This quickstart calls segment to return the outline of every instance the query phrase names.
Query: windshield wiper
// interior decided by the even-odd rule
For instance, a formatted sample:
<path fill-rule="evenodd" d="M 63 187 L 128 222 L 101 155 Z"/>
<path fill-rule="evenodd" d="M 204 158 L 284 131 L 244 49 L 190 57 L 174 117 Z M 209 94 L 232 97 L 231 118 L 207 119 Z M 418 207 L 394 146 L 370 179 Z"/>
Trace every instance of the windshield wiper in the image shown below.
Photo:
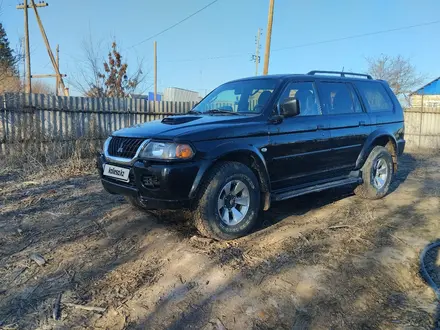
<path fill-rule="evenodd" d="M 241 115 L 237 112 L 234 112 L 229 110 L 217 109 L 212 109 L 207 111 L 204 113 L 213 114 L 226 114 L 237 115 Z"/>
<path fill-rule="evenodd" d="M 201 112 L 196 110 L 191 110 L 186 113 L 187 114 L 201 114 Z"/>

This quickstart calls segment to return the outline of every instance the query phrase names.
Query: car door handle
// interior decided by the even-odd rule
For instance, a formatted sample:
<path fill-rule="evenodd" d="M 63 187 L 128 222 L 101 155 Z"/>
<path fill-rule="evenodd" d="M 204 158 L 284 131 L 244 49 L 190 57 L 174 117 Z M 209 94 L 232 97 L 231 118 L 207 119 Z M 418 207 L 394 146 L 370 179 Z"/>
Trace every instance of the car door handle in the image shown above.
<path fill-rule="evenodd" d="M 317 125 L 316 128 L 317 130 L 321 130 L 325 128 L 325 126 L 323 125 Z"/>
<path fill-rule="evenodd" d="M 365 121 L 360 121 L 359 124 L 359 126 L 365 126 Z"/>

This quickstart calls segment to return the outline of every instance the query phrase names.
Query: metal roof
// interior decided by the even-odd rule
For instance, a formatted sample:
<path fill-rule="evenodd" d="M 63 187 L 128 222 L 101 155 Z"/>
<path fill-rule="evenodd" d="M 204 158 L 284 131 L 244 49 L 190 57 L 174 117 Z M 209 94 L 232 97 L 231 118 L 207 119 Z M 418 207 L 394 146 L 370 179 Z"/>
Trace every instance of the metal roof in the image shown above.
<path fill-rule="evenodd" d="M 409 95 L 416 95 L 414 94 L 421 95 L 440 95 L 440 76 L 432 81 L 413 92 Z"/>

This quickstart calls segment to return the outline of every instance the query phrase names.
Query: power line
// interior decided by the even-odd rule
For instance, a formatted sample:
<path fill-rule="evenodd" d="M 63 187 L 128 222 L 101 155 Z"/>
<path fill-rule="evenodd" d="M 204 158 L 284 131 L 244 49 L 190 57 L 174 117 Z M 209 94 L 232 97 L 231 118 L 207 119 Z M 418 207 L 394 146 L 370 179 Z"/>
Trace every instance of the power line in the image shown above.
<path fill-rule="evenodd" d="M 372 32 L 344 37 L 314 42 L 307 43 L 299 45 L 293 46 L 284 47 L 272 50 L 273 51 L 280 51 L 289 49 L 293 49 L 323 44 L 328 43 L 341 41 L 358 38 L 375 35 L 387 33 L 409 29 L 419 27 L 432 25 L 440 23 L 440 20 L 435 21 L 413 25 L 396 28 Z"/>
<path fill-rule="evenodd" d="M 127 48 L 128 49 L 129 49 L 133 48 L 154 38 L 168 31 L 186 21 L 209 7 L 215 3 L 220 0 L 215 0 L 193 13 L 181 20 L 176 23 L 157 33 L 133 45 Z"/>
<path fill-rule="evenodd" d="M 440 20 L 435 21 L 413 25 L 390 29 L 366 33 L 331 39 L 313 42 L 297 45 L 280 48 L 274 49 L 271 52 L 281 51 L 291 49 L 301 48 L 316 45 L 341 41 L 352 39 L 365 37 L 374 35 L 383 34 L 404 30 L 420 27 L 432 25 L 440 23 Z M 228 58 L 249 56 L 249 53 L 236 53 L 234 54 L 226 55 L 195 59 L 169 60 L 171 61 L 158 61 L 161 62 L 171 63 L 184 62 L 195 62 L 205 60 L 214 60 Z"/>
<path fill-rule="evenodd" d="M 159 61 L 157 62 L 166 63 L 171 63 L 190 62 L 194 62 L 206 60 L 214 60 L 221 59 L 238 57 L 242 57 L 252 55 L 249 53 L 237 53 L 235 54 L 226 55 L 220 56 L 215 56 L 211 57 L 201 58 L 196 59 L 192 58 L 177 60 L 171 60 Z"/>

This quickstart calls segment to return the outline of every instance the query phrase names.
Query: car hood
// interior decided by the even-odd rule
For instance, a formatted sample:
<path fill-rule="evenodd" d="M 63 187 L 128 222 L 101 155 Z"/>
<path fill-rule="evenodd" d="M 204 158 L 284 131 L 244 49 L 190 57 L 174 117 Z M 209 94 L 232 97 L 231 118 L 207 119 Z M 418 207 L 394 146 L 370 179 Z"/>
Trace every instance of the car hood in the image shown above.
<path fill-rule="evenodd" d="M 131 127 L 122 129 L 117 131 L 112 134 L 114 136 L 144 138 L 173 139 L 180 139 L 203 140 L 214 138 L 226 138 L 244 136 L 250 135 L 249 128 L 252 127 L 257 130 L 261 130 L 258 124 L 261 120 L 260 116 L 248 115 L 183 115 L 181 116 L 174 116 L 141 124 Z"/>

